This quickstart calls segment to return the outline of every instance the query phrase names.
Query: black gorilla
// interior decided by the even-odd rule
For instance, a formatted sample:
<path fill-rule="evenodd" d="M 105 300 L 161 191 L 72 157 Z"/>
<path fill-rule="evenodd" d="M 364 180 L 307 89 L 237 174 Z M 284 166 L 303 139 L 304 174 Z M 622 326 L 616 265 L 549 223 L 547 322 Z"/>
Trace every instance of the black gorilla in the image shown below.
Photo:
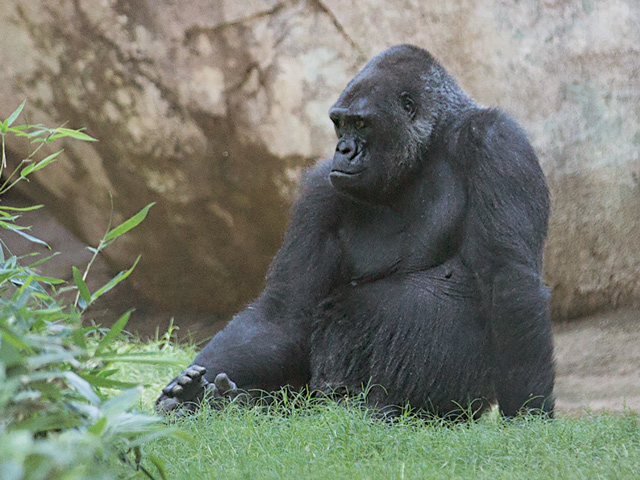
<path fill-rule="evenodd" d="M 295 203 L 284 243 L 271 264 L 263 293 L 217 334 L 188 368 L 165 388 L 156 405 L 163 412 L 201 399 L 207 389 L 214 396 L 233 396 L 239 390 L 275 390 L 284 385 L 326 392 L 355 392 L 374 384 L 367 399 L 375 406 L 409 405 L 442 415 L 478 400 L 478 412 L 496 402 L 507 417 L 526 410 L 552 413 L 554 372 L 547 289 L 541 284 L 542 251 L 547 229 L 549 202 L 545 179 L 531 146 L 517 124 L 504 113 L 477 105 L 427 51 L 407 45 L 394 47 L 373 58 L 347 86 L 329 113 L 339 139 L 333 159 L 313 166 L 303 174 L 300 199 Z"/>

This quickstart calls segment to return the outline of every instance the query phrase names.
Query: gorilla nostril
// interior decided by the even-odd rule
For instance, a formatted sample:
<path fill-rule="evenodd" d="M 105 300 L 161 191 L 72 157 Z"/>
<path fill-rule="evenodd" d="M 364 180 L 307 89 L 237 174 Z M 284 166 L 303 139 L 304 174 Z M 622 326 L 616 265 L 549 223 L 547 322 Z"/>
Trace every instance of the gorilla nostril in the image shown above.
<path fill-rule="evenodd" d="M 337 151 L 342 154 L 346 154 L 349 153 L 350 149 L 350 146 L 344 141 L 340 141 L 337 145 Z"/>
<path fill-rule="evenodd" d="M 356 156 L 357 150 L 355 142 L 342 140 L 342 141 L 338 142 L 336 149 L 340 154 L 345 156 L 351 160 Z"/>

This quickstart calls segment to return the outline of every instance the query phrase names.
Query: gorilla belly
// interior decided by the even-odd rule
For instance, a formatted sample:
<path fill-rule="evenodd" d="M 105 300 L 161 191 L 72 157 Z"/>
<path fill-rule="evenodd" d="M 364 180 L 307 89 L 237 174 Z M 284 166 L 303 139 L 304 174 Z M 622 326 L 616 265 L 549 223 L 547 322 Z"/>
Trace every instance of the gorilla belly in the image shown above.
<path fill-rule="evenodd" d="M 368 401 L 376 404 L 402 406 L 408 403 L 417 408 L 424 408 L 434 412 L 449 412 L 474 400 L 493 401 L 493 396 L 488 346 L 488 330 L 486 322 L 478 313 L 471 275 L 455 257 L 443 264 L 426 271 L 392 275 L 369 283 L 354 283 L 347 289 L 341 289 L 320 305 L 316 314 L 315 329 L 311 338 L 311 388 L 330 393 L 353 393 L 370 386 Z"/>

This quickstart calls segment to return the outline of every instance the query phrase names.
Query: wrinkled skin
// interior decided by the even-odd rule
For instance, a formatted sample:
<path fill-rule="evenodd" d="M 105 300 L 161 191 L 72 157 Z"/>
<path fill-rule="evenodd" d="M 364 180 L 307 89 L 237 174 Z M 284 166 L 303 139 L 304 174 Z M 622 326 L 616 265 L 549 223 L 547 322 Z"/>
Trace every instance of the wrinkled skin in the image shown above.
<path fill-rule="evenodd" d="M 344 90 L 330 111 L 338 139 L 334 159 L 320 162 L 303 173 L 300 198 L 293 207 L 284 243 L 270 266 L 264 291 L 202 350 L 187 369 L 167 385 L 156 404 L 161 412 L 199 403 L 208 390 L 212 397 L 231 398 L 239 391 L 272 390 L 287 386 L 337 394 L 356 393 L 369 384 L 368 402 L 378 407 L 407 405 L 443 416 L 470 405 L 477 415 L 496 401 L 505 416 L 534 411 L 552 414 L 554 372 L 547 289 L 541 284 L 542 251 L 547 229 L 549 202 L 545 179 L 532 148 L 517 124 L 501 111 L 478 106 L 427 52 L 411 46 L 394 47 L 373 58 Z"/>

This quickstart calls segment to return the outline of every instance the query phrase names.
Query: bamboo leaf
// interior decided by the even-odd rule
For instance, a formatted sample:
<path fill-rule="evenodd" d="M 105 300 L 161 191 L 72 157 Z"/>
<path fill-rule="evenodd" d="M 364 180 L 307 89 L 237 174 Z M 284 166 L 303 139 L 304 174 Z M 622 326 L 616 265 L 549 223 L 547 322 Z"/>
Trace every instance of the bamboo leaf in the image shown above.
<path fill-rule="evenodd" d="M 139 255 L 131 268 L 125 271 L 120 272 L 106 284 L 95 292 L 92 296 L 91 299 L 92 302 L 115 287 L 119 283 L 128 277 L 132 273 L 135 268 L 141 257 Z"/>
<path fill-rule="evenodd" d="M 141 394 L 142 390 L 140 386 L 126 391 L 119 395 L 106 401 L 102 406 L 102 410 L 107 417 L 119 414 L 125 412 L 136 404 Z"/>
<path fill-rule="evenodd" d="M 1 206 L 0 210 L 7 211 L 15 211 L 24 212 L 31 211 L 39 209 L 43 207 L 43 205 L 37 205 L 28 207 L 23 207 L 19 208 L 17 207 Z"/>
<path fill-rule="evenodd" d="M 81 420 L 62 413 L 45 411 L 39 414 L 39 416 L 27 418 L 26 420 L 16 422 L 13 426 L 13 428 L 25 430 L 32 432 L 44 432 L 50 430 L 59 431 L 63 427 L 66 429 L 70 429 L 81 424 Z M 25 477 L 17 477 L 21 479 Z"/>
<path fill-rule="evenodd" d="M 95 354 L 97 356 L 120 334 L 126 325 L 130 317 L 132 310 L 130 310 L 120 317 L 118 321 L 114 324 L 104 337 L 100 341 L 96 349 Z"/>
<path fill-rule="evenodd" d="M 15 224 L 10 220 L 5 220 L 5 217 L 3 217 L 3 220 L 0 220 L 0 227 L 8 229 L 24 230 L 28 228 L 27 227 L 23 227 Z"/>
<path fill-rule="evenodd" d="M 75 345 L 76 345 L 81 348 L 86 350 L 87 347 L 85 335 L 85 329 L 83 328 L 78 328 L 73 331 L 73 332 L 71 337 Z"/>
<path fill-rule="evenodd" d="M 120 225 L 107 233 L 104 239 L 105 242 L 112 240 L 118 237 L 132 229 L 142 222 L 146 217 L 150 208 L 155 204 L 155 202 L 149 204 L 132 217 L 124 222 Z"/>
<path fill-rule="evenodd" d="M 52 258 L 57 256 L 61 253 L 59 252 L 54 252 L 54 253 L 46 257 L 40 259 L 29 265 L 28 266 L 27 268 L 32 269 L 37 266 L 47 262 L 48 261 Z M 33 254 L 28 255 L 33 257 Z M 26 258 L 27 256 L 23 257 L 21 258 Z M 36 253 L 35 255 L 40 255 Z"/>
<path fill-rule="evenodd" d="M 65 351 L 60 352 L 50 353 L 45 353 L 37 355 L 30 356 L 27 360 L 28 367 L 34 370 L 49 365 L 65 362 L 73 361 L 75 357 L 72 353 Z"/>
<path fill-rule="evenodd" d="M 25 137 L 31 138 L 40 136 L 51 133 L 53 131 L 44 127 L 34 126 L 32 127 L 38 129 L 31 132 L 26 133 Z M 44 141 L 44 139 L 39 139 L 40 141 Z M 36 141 L 31 141 L 34 142 Z"/>
<path fill-rule="evenodd" d="M 9 128 L 6 129 L 6 133 L 11 133 L 17 136 L 26 136 L 26 132 L 30 127 L 31 129 L 30 125 L 17 125 L 17 126 Z"/>
<path fill-rule="evenodd" d="M 14 344 L 16 343 L 15 338 L 10 340 L 6 338 L 9 335 L 1 331 L 0 332 L 0 362 L 4 364 L 5 367 L 9 367 L 23 362 L 24 356 L 19 348 Z"/>
<path fill-rule="evenodd" d="M 26 239 L 34 243 L 42 245 L 49 249 L 51 249 L 51 247 L 45 242 L 41 240 L 26 233 L 20 229 L 10 225 L 2 225 L 6 228 L 20 235 Z"/>
<path fill-rule="evenodd" d="M 77 267 L 73 266 L 72 268 L 73 274 L 73 278 L 75 283 L 78 288 L 81 297 L 88 305 L 91 300 L 91 294 L 85 282 L 82 277 L 82 274 Z"/>
<path fill-rule="evenodd" d="M 103 431 L 105 426 L 106 426 L 107 421 L 107 417 L 102 417 L 93 425 L 88 429 L 89 433 L 96 435 L 98 435 Z"/>
<path fill-rule="evenodd" d="M 41 282 L 45 283 L 49 285 L 58 285 L 66 283 L 65 280 L 60 279 L 53 277 L 48 277 L 44 276 L 34 275 L 29 270 L 25 270 L 25 273 L 30 275 L 31 278 L 36 282 Z M 42 292 L 46 293 L 43 289 Z"/>
<path fill-rule="evenodd" d="M 48 138 L 47 142 L 51 142 L 60 138 L 68 137 L 79 140 L 96 142 L 98 140 L 79 130 L 75 130 L 61 127 L 62 128 L 56 128 L 55 132 L 52 136 Z"/>
<path fill-rule="evenodd" d="M 7 118 L 6 123 L 6 127 L 10 127 L 18 117 L 22 111 L 26 103 L 25 99 L 18 108 Z"/>
<path fill-rule="evenodd" d="M 90 384 L 85 380 L 79 376 L 75 373 L 70 371 L 65 371 L 64 375 L 68 382 L 86 399 L 91 403 L 95 405 L 100 404 L 100 399 L 93 390 Z"/>
<path fill-rule="evenodd" d="M 138 386 L 141 384 L 138 382 L 128 382 L 115 380 L 96 375 L 89 374 L 85 373 L 79 373 L 79 376 L 86 380 L 95 387 L 97 387 L 127 389 L 133 388 Z"/>
<path fill-rule="evenodd" d="M 22 350 L 26 350 L 28 352 L 33 352 L 32 348 L 27 344 L 17 335 L 13 332 L 6 326 L 0 325 L 0 332 L 2 335 L 2 341 L 5 342 L 5 341 L 12 345 L 18 349 Z"/>
<path fill-rule="evenodd" d="M 44 159 L 37 163 L 31 164 L 26 167 L 20 172 L 20 176 L 23 178 L 31 173 L 39 170 L 45 167 L 54 161 L 64 150 L 61 150 L 57 152 L 48 156 Z"/>

